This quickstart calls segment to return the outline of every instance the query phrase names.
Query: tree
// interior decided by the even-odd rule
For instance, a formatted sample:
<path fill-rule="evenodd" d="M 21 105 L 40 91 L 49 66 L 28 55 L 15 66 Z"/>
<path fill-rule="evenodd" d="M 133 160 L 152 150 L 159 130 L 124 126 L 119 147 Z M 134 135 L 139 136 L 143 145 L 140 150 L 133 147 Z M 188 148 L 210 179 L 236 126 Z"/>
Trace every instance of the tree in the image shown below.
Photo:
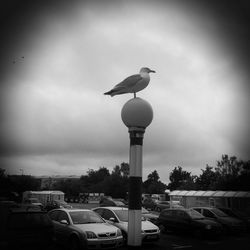
<path fill-rule="evenodd" d="M 106 194 L 111 196 L 115 198 L 125 198 L 127 195 L 128 190 L 129 174 L 129 164 L 125 163 L 122 163 L 120 166 L 116 165 L 113 169 L 111 176 L 106 180 L 105 191 Z"/>
<path fill-rule="evenodd" d="M 54 190 L 59 190 L 63 192 L 64 192 L 66 197 L 78 197 L 81 190 L 80 189 L 80 180 L 78 179 L 64 179 L 66 180 L 61 180 L 53 184 L 53 186 L 52 186 Z"/>
<path fill-rule="evenodd" d="M 160 179 L 158 174 L 156 170 L 155 170 L 150 174 L 148 176 L 148 180 L 151 182 L 158 182 L 159 180 Z"/>
<path fill-rule="evenodd" d="M 97 184 L 99 182 L 103 181 L 106 177 L 110 176 L 109 170 L 108 169 L 104 167 L 100 167 L 99 170 L 95 171 L 92 169 L 88 170 L 88 172 L 89 182 L 93 184 Z"/>
<path fill-rule="evenodd" d="M 113 169 L 112 174 L 117 176 L 121 176 L 121 171 L 120 166 L 116 165 Z"/>
<path fill-rule="evenodd" d="M 164 193 L 168 186 L 161 182 L 158 174 L 156 170 L 155 170 L 147 176 L 147 180 L 143 182 L 143 192 L 146 193 L 152 194 L 155 193 Z"/>
<path fill-rule="evenodd" d="M 198 178 L 197 176 L 196 183 L 196 188 L 200 190 L 215 190 L 216 188 L 215 184 L 216 184 L 219 178 L 219 174 L 217 172 L 213 171 L 213 167 L 206 165 L 206 169 L 205 170 L 201 169 L 202 173 Z"/>
<path fill-rule="evenodd" d="M 5 169 L 0 168 L 0 197 L 1 195 L 3 197 L 8 196 L 9 192 L 11 189 L 11 184 L 10 180 L 7 175 L 6 177 L 5 170 Z"/>
<path fill-rule="evenodd" d="M 250 189 L 250 185 L 249 180 L 250 174 L 249 169 L 250 169 L 249 165 L 249 161 L 238 160 L 235 156 L 230 157 L 227 155 L 222 155 L 222 159 L 219 161 L 217 161 L 217 166 L 215 169 L 215 171 L 218 175 L 219 176 L 215 184 L 216 189 L 225 190 L 246 190 L 246 191 Z"/>
<path fill-rule="evenodd" d="M 127 163 L 123 163 L 125 162 L 121 163 L 121 168 L 120 166 L 122 176 L 127 177 L 129 177 L 129 164 Z"/>
<path fill-rule="evenodd" d="M 101 167 L 96 171 L 92 169 L 89 169 L 86 176 L 81 176 L 80 181 L 80 188 L 81 192 L 92 193 L 99 193 L 103 192 L 104 188 L 105 188 L 104 183 L 105 185 L 105 181 L 110 175 L 109 171 L 108 169 L 104 167 Z"/>
<path fill-rule="evenodd" d="M 14 191 L 21 195 L 24 191 L 33 190 L 31 191 L 36 191 L 40 189 L 41 184 L 40 180 L 35 178 L 35 177 L 28 175 L 14 175 L 7 177 L 10 179 L 11 187 L 10 187 L 12 191 Z"/>
<path fill-rule="evenodd" d="M 217 167 L 215 168 L 216 172 L 217 172 L 222 176 L 232 176 L 237 177 L 240 173 L 241 167 L 242 169 L 243 161 L 238 161 L 236 156 L 229 157 L 229 156 L 225 154 L 226 155 L 222 155 L 222 159 L 219 161 L 217 161 Z"/>
<path fill-rule="evenodd" d="M 189 189 L 194 189 L 195 187 L 195 182 L 196 176 L 192 176 L 191 173 L 192 172 L 188 172 L 181 169 L 183 168 L 179 166 L 177 167 L 173 168 L 175 169 L 170 173 L 169 180 L 170 178 L 170 182 L 168 185 L 168 189 L 173 190 L 179 189 L 180 190 Z"/>

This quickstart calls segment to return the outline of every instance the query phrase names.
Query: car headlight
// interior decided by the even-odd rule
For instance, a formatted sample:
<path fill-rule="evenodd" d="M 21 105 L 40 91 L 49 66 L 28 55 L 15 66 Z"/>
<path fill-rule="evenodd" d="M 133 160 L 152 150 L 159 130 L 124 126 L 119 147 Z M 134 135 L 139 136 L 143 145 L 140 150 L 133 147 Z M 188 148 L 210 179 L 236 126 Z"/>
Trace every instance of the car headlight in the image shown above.
<path fill-rule="evenodd" d="M 118 229 L 117 232 L 117 236 L 122 236 L 122 233 L 120 229 Z"/>
<path fill-rule="evenodd" d="M 94 232 L 90 231 L 86 231 L 87 239 L 90 239 L 97 238 L 96 234 Z"/>
<path fill-rule="evenodd" d="M 206 229 L 210 230 L 212 227 L 211 225 L 206 225 Z"/>

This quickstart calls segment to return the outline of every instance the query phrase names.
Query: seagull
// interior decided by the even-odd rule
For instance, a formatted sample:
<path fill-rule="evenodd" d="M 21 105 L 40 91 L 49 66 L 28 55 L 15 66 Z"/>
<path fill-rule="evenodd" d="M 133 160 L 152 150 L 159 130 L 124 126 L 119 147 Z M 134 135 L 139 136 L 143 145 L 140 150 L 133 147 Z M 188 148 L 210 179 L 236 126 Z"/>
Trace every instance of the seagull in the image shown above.
<path fill-rule="evenodd" d="M 139 74 L 132 75 L 128 77 L 118 84 L 114 86 L 114 88 L 103 94 L 105 95 L 109 95 L 112 97 L 116 95 L 124 94 L 128 93 L 132 93 L 134 94 L 134 98 L 136 98 L 136 92 L 138 92 L 142 90 L 148 86 L 150 80 L 150 76 L 149 73 L 155 73 L 155 71 L 150 69 L 146 67 L 142 67 L 139 73 Z"/>

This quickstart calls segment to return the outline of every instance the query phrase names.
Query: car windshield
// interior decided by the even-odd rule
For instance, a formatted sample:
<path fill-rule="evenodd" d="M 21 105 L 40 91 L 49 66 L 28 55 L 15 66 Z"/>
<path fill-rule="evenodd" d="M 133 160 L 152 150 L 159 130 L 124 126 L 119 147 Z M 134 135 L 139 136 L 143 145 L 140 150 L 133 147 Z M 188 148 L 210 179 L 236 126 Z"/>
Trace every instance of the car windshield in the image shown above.
<path fill-rule="evenodd" d="M 204 219 L 205 217 L 203 215 L 196 211 L 192 209 L 191 209 L 187 211 L 191 218 L 196 220 L 197 219 Z"/>
<path fill-rule="evenodd" d="M 61 205 L 64 205 L 69 204 L 64 201 L 54 201 L 57 203 Z"/>
<path fill-rule="evenodd" d="M 114 210 L 115 214 L 116 214 L 120 221 L 127 222 L 128 222 L 128 210 L 123 209 L 125 210 L 120 209 L 122 210 Z M 145 221 L 146 220 L 143 216 L 142 219 L 142 221 Z"/>
<path fill-rule="evenodd" d="M 125 206 L 125 204 L 123 202 L 119 201 L 115 201 L 113 202 L 117 205 L 115 206 Z"/>
<path fill-rule="evenodd" d="M 104 223 L 104 220 L 98 215 L 95 212 L 91 211 L 73 211 L 69 212 L 69 213 L 72 220 L 73 224 L 80 224 L 97 223 Z"/>
<path fill-rule="evenodd" d="M 232 211 L 235 215 L 236 216 L 240 217 L 245 218 L 249 217 L 249 215 L 247 215 L 247 213 L 240 211 Z"/>
<path fill-rule="evenodd" d="M 142 207 L 142 214 L 146 214 L 150 212 L 146 209 Z"/>
<path fill-rule="evenodd" d="M 222 211 L 216 208 L 213 208 L 212 211 L 213 213 L 220 217 L 228 217 L 228 215 Z"/>

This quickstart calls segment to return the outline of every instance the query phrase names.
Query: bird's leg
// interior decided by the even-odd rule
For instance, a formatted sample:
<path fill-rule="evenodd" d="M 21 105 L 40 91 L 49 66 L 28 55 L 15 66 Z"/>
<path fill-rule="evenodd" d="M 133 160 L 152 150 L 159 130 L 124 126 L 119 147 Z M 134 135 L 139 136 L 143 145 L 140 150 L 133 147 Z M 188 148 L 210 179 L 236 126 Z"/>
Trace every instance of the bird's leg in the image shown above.
<path fill-rule="evenodd" d="M 136 93 L 134 91 L 134 98 L 136 98 Z"/>

